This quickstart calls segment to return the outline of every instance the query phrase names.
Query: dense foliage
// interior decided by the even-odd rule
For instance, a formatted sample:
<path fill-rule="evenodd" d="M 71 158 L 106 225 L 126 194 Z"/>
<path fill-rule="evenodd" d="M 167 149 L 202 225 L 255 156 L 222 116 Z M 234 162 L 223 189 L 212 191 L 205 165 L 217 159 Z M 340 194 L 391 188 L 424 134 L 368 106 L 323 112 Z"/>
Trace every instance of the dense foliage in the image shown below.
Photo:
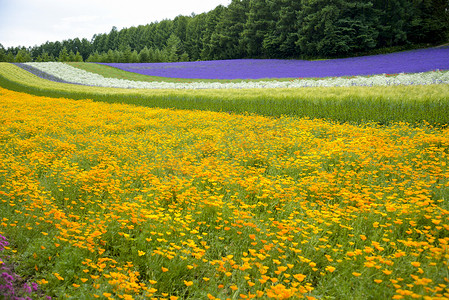
<path fill-rule="evenodd" d="M 54 42 L 28 48 L 20 47 L 4 49 L 0 44 L 0 61 L 79 61 L 84 60 L 102 62 L 149 62 L 256 58 L 341 57 L 390 47 L 408 47 L 412 45 L 435 44 L 447 41 L 449 30 L 449 2 L 445 0 L 416 0 L 412 1 L 400 0 L 336 0 L 331 2 L 323 0 L 233 0 L 227 7 L 219 6 L 209 12 L 190 16 L 179 16 L 174 19 L 119 30 L 114 26 L 110 32 L 94 35 L 91 41 L 78 38 Z"/>

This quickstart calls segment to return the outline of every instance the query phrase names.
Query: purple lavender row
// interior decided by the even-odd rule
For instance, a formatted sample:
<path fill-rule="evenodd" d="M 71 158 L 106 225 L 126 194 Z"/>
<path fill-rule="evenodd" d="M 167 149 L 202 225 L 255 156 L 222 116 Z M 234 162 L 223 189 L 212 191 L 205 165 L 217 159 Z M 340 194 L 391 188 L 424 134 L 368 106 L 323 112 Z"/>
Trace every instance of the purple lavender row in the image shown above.
<path fill-rule="evenodd" d="M 439 47 L 387 54 L 318 61 L 261 59 L 248 59 L 167 63 L 102 63 L 107 65 L 127 71 L 146 75 L 177 78 L 216 79 L 250 79 L 273 78 L 314 78 L 368 75 L 381 74 L 414 73 L 426 72 L 436 70 L 449 70 L 449 47 Z"/>
<path fill-rule="evenodd" d="M 18 275 L 13 271 L 12 265 L 8 264 L 3 258 L 3 256 L 0 256 L 0 299 L 23 300 L 33 300 L 30 296 L 37 295 L 41 293 L 38 284 L 33 282 L 30 284 L 26 282 Z M 10 244 L 5 237 L 0 234 L 0 253 Z M 46 295 L 46 299 L 50 300 L 52 298 Z"/>
<path fill-rule="evenodd" d="M 22 63 L 13 63 L 17 66 L 41 78 L 52 81 L 62 83 L 77 84 L 75 83 L 69 82 L 59 78 L 55 76 L 48 73 L 42 71 L 32 66 Z"/>

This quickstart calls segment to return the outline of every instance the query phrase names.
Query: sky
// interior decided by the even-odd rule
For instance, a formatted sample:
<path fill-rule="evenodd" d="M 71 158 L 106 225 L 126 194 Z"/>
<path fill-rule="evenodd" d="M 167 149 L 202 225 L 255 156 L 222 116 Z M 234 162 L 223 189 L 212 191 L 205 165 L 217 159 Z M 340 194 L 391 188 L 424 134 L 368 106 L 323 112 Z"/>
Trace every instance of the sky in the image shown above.
<path fill-rule="evenodd" d="M 173 19 L 179 15 L 189 16 L 193 13 L 198 14 L 210 11 L 220 4 L 226 6 L 230 4 L 231 0 L 123 0 L 78 0 L 74 1 L 58 0 L 0 0 L 0 43 L 6 48 L 11 47 L 40 45 L 48 41 L 53 42 L 77 38 L 86 38 L 90 41 L 94 34 L 110 32 L 112 27 L 116 26 L 118 30 L 134 26 L 143 25 L 167 19 Z"/>

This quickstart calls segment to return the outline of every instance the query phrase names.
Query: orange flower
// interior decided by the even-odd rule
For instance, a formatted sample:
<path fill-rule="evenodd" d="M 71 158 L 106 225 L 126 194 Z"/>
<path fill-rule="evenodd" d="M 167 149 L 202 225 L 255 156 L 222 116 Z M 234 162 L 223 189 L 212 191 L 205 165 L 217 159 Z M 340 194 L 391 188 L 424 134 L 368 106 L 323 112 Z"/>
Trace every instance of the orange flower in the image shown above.
<path fill-rule="evenodd" d="M 333 272 L 334 272 L 336 268 L 332 266 L 328 266 L 324 269 L 332 273 Z"/>
<path fill-rule="evenodd" d="M 301 274 L 300 274 L 293 275 L 294 278 L 300 282 L 302 282 L 306 277 L 306 275 Z"/>

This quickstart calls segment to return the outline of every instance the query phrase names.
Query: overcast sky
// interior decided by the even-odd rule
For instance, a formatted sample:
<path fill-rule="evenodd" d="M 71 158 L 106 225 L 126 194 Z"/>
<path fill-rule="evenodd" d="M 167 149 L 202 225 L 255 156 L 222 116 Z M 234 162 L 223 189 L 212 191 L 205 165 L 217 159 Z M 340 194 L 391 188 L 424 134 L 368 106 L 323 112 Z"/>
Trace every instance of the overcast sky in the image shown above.
<path fill-rule="evenodd" d="M 78 0 L 74 1 L 60 0 L 0 0 L 0 43 L 6 48 L 13 46 L 30 46 L 39 45 L 48 41 L 60 41 L 77 37 L 91 39 L 94 34 L 109 32 L 114 25 L 119 30 L 125 27 L 143 25 L 165 19 L 172 19 L 179 15 L 188 15 L 192 13 L 198 14 L 209 11 L 221 4 L 227 6 L 232 0 L 120 0 Z"/>

